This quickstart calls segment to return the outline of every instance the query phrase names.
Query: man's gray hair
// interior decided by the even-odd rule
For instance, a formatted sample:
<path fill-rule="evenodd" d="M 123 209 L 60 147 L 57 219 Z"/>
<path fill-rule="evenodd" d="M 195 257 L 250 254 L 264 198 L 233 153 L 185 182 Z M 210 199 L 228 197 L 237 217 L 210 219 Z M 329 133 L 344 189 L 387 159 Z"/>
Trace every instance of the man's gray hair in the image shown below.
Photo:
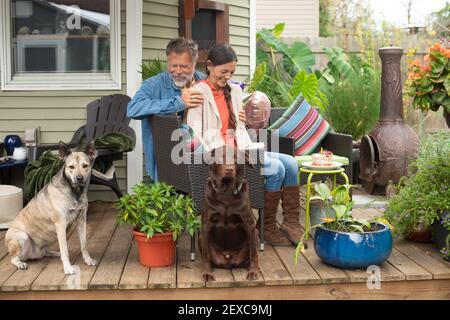
<path fill-rule="evenodd" d="M 191 57 L 193 62 L 196 63 L 198 56 L 198 47 L 196 43 L 191 39 L 186 39 L 183 37 L 178 37 L 180 38 L 173 39 L 169 42 L 166 48 L 166 53 L 167 57 L 170 53 L 174 52 L 178 54 L 183 54 L 181 53 L 187 52 L 189 53 Z"/>

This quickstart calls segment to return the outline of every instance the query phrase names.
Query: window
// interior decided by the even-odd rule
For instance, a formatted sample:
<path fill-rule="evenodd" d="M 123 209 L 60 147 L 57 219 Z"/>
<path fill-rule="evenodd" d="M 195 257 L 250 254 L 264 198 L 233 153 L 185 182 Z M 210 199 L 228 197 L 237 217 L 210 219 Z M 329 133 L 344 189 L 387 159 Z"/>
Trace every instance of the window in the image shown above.
<path fill-rule="evenodd" d="M 0 2 L 0 31 L 1 47 L 0 51 L 1 65 L 0 64 L 2 90 L 104 90 L 121 88 L 120 69 L 120 5 L 119 0 L 65 0 L 37 1 L 8 0 Z"/>

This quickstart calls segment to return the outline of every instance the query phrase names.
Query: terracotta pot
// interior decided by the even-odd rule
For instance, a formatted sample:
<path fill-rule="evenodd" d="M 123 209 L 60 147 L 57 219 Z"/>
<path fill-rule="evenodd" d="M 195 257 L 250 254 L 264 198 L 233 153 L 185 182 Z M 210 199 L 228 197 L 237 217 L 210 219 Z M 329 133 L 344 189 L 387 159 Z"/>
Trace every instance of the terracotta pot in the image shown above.
<path fill-rule="evenodd" d="M 448 127 L 449 129 L 450 127 L 450 113 L 445 110 L 444 111 L 444 118 Z"/>
<path fill-rule="evenodd" d="M 424 243 L 429 243 L 433 242 L 432 239 L 432 234 L 431 229 L 426 229 L 428 230 L 414 230 L 410 232 L 406 238 L 407 240 L 415 242 Z"/>
<path fill-rule="evenodd" d="M 151 238 L 147 239 L 146 234 L 139 232 L 134 230 L 133 232 L 138 248 L 139 256 L 139 260 L 142 265 L 146 267 L 165 267 L 173 265 L 175 261 L 175 242 L 173 239 L 173 235 L 171 232 L 167 233 L 157 233 Z"/>

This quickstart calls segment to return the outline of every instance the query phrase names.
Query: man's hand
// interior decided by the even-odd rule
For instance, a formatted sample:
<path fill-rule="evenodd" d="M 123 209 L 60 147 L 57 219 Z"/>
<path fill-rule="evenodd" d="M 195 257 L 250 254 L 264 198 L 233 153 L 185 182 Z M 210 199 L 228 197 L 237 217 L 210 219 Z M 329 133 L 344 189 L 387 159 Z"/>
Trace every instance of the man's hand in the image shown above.
<path fill-rule="evenodd" d="M 197 90 L 193 89 L 183 89 L 181 97 L 187 109 L 188 108 L 198 107 L 202 105 L 204 100 L 202 93 Z"/>
<path fill-rule="evenodd" d="M 239 112 L 238 116 L 239 120 L 245 124 L 246 124 L 246 117 L 245 110 L 244 112 L 243 110 Z"/>

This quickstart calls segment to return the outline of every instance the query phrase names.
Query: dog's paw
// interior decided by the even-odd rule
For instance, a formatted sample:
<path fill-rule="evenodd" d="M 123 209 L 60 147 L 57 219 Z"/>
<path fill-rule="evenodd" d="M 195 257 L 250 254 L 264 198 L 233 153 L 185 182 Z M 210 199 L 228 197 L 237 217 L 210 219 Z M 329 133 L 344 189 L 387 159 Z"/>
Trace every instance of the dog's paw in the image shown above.
<path fill-rule="evenodd" d="M 64 273 L 67 275 L 72 275 L 77 273 L 76 268 L 73 267 L 75 266 L 69 265 L 65 266 L 64 267 Z"/>
<path fill-rule="evenodd" d="M 85 259 L 84 257 L 84 261 L 86 265 L 91 266 L 95 266 L 99 263 L 98 262 L 90 257 L 86 257 Z"/>
<path fill-rule="evenodd" d="M 19 270 L 24 270 L 28 269 L 28 264 L 24 262 L 18 262 L 15 264 Z"/>
<path fill-rule="evenodd" d="M 254 269 L 256 270 L 249 270 L 247 274 L 247 280 L 251 281 L 252 280 L 257 280 L 259 276 L 259 274 L 258 270 Z"/>
<path fill-rule="evenodd" d="M 203 279 L 206 283 L 207 282 L 215 281 L 215 278 L 211 272 L 204 272 L 203 275 Z"/>

